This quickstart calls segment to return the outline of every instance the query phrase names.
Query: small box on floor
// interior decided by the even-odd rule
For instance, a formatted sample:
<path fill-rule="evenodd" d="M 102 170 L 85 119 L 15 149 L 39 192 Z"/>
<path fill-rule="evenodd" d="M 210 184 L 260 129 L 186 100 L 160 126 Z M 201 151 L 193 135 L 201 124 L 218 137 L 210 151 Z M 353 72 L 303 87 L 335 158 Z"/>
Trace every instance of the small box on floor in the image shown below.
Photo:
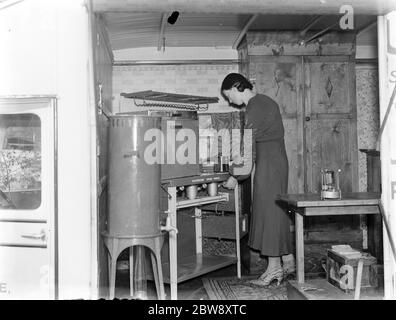
<path fill-rule="evenodd" d="M 377 259 L 369 254 L 353 249 L 349 246 L 340 245 L 342 246 L 333 246 L 332 249 L 327 251 L 327 280 L 328 282 L 346 292 L 355 289 L 358 265 L 360 258 L 363 262 L 363 266 L 361 280 L 361 288 L 373 288 L 378 286 L 378 281 L 376 265 Z"/>

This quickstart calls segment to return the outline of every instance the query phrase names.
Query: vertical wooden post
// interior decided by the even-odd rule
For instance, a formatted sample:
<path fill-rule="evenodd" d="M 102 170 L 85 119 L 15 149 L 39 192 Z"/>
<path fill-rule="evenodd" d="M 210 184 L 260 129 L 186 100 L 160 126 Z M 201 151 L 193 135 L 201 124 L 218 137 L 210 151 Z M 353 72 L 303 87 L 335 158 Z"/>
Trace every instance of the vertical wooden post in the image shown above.
<path fill-rule="evenodd" d="M 363 259 L 359 259 L 358 264 L 356 280 L 355 291 L 354 300 L 359 300 L 360 298 L 361 284 L 363 265 Z"/>
<path fill-rule="evenodd" d="M 297 210 L 295 213 L 295 226 L 296 248 L 296 259 L 297 275 L 297 279 L 298 283 L 303 283 L 305 282 L 304 269 L 304 232 L 303 221 L 304 217 Z"/>
<path fill-rule="evenodd" d="M 202 254 L 202 210 L 197 207 L 194 208 L 195 216 L 195 223 L 196 243 L 196 253 L 198 254 Z"/>
<path fill-rule="evenodd" d="M 236 246 L 237 266 L 237 274 L 238 278 L 241 278 L 241 264 L 240 243 L 240 227 L 239 223 L 240 219 L 240 205 L 239 198 L 240 194 L 239 189 L 239 184 L 237 184 L 234 190 L 235 212 L 235 228 L 236 234 L 235 232 L 236 238 L 235 236 Z"/>

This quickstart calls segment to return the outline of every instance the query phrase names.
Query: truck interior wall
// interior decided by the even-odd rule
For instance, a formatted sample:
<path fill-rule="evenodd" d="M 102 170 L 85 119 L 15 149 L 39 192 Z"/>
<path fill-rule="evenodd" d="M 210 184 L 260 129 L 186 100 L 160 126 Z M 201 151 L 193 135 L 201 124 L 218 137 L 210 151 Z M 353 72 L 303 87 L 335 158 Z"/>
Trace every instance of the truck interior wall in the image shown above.
<path fill-rule="evenodd" d="M 97 112 L 97 161 L 98 195 L 97 239 L 98 239 L 97 255 L 98 259 L 98 293 L 99 297 L 106 297 L 108 289 L 108 284 L 107 253 L 105 250 L 100 232 L 105 230 L 105 226 L 107 207 L 107 185 L 108 167 L 107 163 L 108 137 L 108 119 L 107 115 L 111 113 L 112 107 L 112 72 L 113 55 L 109 44 L 109 40 L 102 20 L 100 15 L 94 15 L 92 26 L 93 30 L 92 34 L 93 38 L 94 64 L 95 64 L 94 71 L 95 101 Z"/>

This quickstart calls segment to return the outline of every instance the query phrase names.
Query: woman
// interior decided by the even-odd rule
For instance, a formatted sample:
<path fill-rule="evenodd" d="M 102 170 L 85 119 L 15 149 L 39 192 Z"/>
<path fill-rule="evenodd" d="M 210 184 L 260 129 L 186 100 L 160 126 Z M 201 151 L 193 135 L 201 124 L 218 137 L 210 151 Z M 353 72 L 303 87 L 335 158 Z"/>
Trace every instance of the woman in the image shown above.
<path fill-rule="evenodd" d="M 275 202 L 277 194 L 287 193 L 288 175 L 288 161 L 284 141 L 284 129 L 279 108 L 276 102 L 267 96 L 253 92 L 253 85 L 243 76 L 236 73 L 231 73 L 224 78 L 221 88 L 221 92 L 228 102 L 241 107 L 246 105 L 245 120 L 245 129 L 252 129 L 253 157 L 255 164 L 252 211 L 249 235 L 249 246 L 254 250 L 259 250 L 261 255 L 268 257 L 268 266 L 265 272 L 256 280 L 250 281 L 255 285 L 266 286 L 276 279 L 278 286 L 285 276 L 295 271 L 295 264 L 292 249 L 290 233 L 290 218 L 284 210 Z M 234 188 L 238 180 L 232 175 L 224 185 L 228 188 Z M 236 170 L 230 173 L 235 175 Z M 283 261 L 283 269 L 281 264 Z"/>

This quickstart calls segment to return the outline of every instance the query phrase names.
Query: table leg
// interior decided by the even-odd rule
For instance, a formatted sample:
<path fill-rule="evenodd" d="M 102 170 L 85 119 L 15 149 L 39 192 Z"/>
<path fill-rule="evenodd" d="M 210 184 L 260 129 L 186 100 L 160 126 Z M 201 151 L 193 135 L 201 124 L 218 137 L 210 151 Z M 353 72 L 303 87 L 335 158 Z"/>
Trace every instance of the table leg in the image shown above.
<path fill-rule="evenodd" d="M 196 207 L 195 210 L 195 223 L 196 241 L 196 253 L 198 254 L 202 254 L 202 210 Z"/>
<path fill-rule="evenodd" d="M 295 222 L 296 256 L 296 257 L 297 279 L 298 283 L 304 283 L 305 279 L 304 278 L 304 244 L 303 223 L 303 215 L 297 212 L 295 212 Z"/>
<path fill-rule="evenodd" d="M 170 284 L 171 300 L 177 300 L 177 236 L 176 232 L 171 231 L 169 234 L 169 260 Z M 176 187 L 169 187 L 168 191 L 170 198 L 168 201 L 168 213 L 170 221 L 170 225 L 175 228 L 177 228 L 177 200 Z"/>
<path fill-rule="evenodd" d="M 237 184 L 234 190 L 235 206 L 235 218 L 236 238 L 236 245 L 237 265 L 237 277 L 241 279 L 241 264 L 240 243 L 240 227 L 239 222 L 240 216 L 239 195 L 239 185 Z"/>

